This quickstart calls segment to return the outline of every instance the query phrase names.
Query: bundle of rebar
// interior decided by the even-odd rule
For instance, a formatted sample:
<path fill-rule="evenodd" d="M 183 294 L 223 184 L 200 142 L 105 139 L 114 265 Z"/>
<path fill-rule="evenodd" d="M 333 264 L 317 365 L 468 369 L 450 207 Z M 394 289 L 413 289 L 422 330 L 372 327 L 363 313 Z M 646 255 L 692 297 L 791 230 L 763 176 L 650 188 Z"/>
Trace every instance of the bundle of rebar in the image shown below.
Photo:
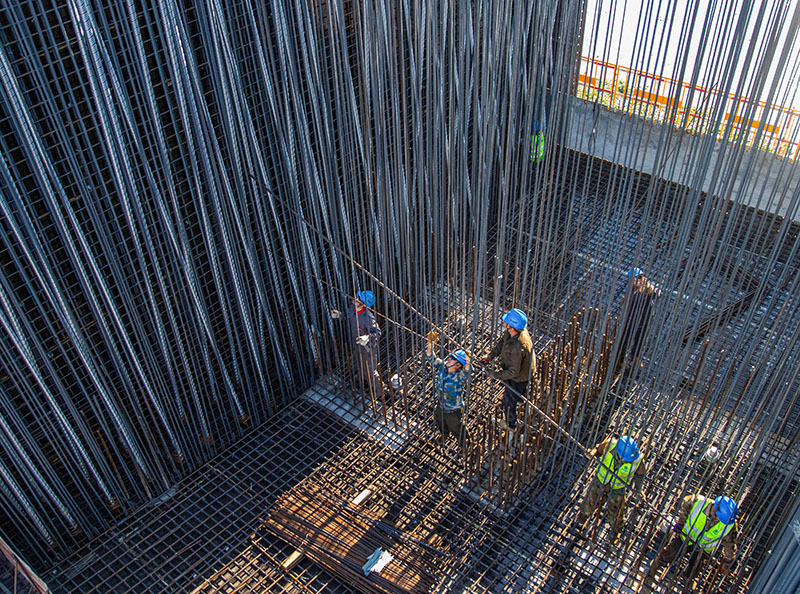
<path fill-rule="evenodd" d="M 266 528 L 336 574 L 362 592 L 384 592 L 388 594 L 427 593 L 435 580 L 436 556 L 446 554 L 407 536 L 383 520 L 355 510 L 343 502 L 335 500 L 312 484 L 303 484 L 284 495 L 277 501 L 265 523 Z M 379 549 L 392 555 L 392 560 L 382 569 L 365 574 L 363 570 L 369 557 Z"/>

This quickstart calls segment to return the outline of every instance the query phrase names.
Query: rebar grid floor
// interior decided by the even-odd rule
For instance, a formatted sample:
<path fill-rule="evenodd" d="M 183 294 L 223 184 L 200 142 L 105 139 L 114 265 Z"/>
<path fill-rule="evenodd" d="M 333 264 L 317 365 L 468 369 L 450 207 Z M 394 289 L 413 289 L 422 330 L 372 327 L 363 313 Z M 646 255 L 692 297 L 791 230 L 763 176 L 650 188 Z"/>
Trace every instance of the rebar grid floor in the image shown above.
<path fill-rule="evenodd" d="M 642 573 L 658 549 L 657 516 L 642 518 L 636 535 L 626 532 L 618 546 L 608 545 L 608 527 L 599 511 L 583 532 L 573 522 L 593 467 L 567 448 L 553 454 L 573 458 L 551 473 L 544 469 L 526 488 L 526 496 L 510 506 L 494 505 L 484 487 L 465 481 L 457 447 L 436 448 L 430 418 L 432 399 L 418 397 L 428 392 L 430 376 L 418 357 L 400 363 L 404 380 L 413 394 L 407 412 L 369 402 L 369 396 L 351 393 L 339 376 L 327 376 L 299 399 L 171 491 L 71 557 L 47 578 L 55 592 L 268 592 L 348 592 L 354 590 L 328 570 L 305 557 L 288 572 L 281 565 L 295 549 L 264 528 L 263 520 L 278 497 L 302 481 L 322 483 L 344 503 L 366 487 L 376 492 L 369 509 L 400 528 L 414 530 L 427 524 L 426 538 L 446 547 L 452 558 L 441 566 L 437 591 L 502 592 L 684 592 L 686 585 L 679 573 L 686 563 L 684 559 L 658 584 L 644 580 Z M 692 421 L 703 408 L 703 394 L 688 394 L 671 403 L 680 414 L 675 422 L 658 428 L 667 443 L 669 435 L 685 435 L 699 430 Z M 645 369 L 612 388 L 621 398 L 608 404 L 612 427 L 635 407 L 637 382 L 647 383 Z M 490 415 L 501 391 L 496 382 L 475 378 L 471 394 L 472 418 Z M 440 286 L 433 293 L 447 305 L 443 309 L 491 319 L 490 305 L 466 303 Z M 668 451 L 663 447 L 654 450 L 652 460 L 662 474 L 679 470 L 679 459 L 699 456 L 703 452 Z M 740 459 L 757 439 L 756 427 L 749 429 L 742 411 L 721 411 L 729 419 L 716 424 L 744 427 Z M 670 494 L 654 483 L 647 497 L 666 511 L 671 508 Z M 756 322 L 737 319 L 714 330 L 717 335 L 733 335 Z M 455 314 L 441 324 L 458 340 L 468 332 Z M 710 575 L 705 591 L 743 591 L 727 580 L 714 589 Z M 488 344 L 495 336 L 482 325 L 475 344 Z M 568 310 L 583 299 L 580 294 L 563 298 Z M 647 512 L 633 505 L 626 511 L 631 519 Z M 758 464 L 775 468 L 780 461 L 766 457 Z M 550 338 L 539 334 L 535 347 L 537 353 Z M 643 440 L 655 428 L 636 427 Z M 603 231 L 589 239 L 598 242 L 607 234 Z M 749 488 L 757 493 L 761 487 L 758 481 Z M 784 489 L 784 500 L 796 489 Z"/>
<path fill-rule="evenodd" d="M 181 484 L 59 565 L 47 578 L 54 592 L 355 592 L 331 570 L 303 558 L 288 570 L 283 565 L 295 549 L 265 528 L 265 520 L 277 498 L 302 483 L 320 486 L 330 498 L 346 503 L 367 487 L 373 493 L 362 510 L 441 552 L 435 591 L 502 592 L 684 592 L 685 584 L 675 570 L 658 585 L 645 580 L 642 573 L 657 551 L 657 517 L 648 518 L 636 534 L 626 531 L 618 545 L 608 545 L 608 526 L 599 510 L 582 531 L 574 520 L 593 467 L 575 455 L 555 472 L 544 469 L 528 488 L 528 495 L 507 508 L 492 504 L 485 491 L 464 479 L 462 462 L 454 442 L 443 447 L 435 445 L 433 424 L 422 419 L 409 430 L 371 411 L 359 411 L 351 395 L 324 381 Z M 634 516 L 644 512 L 639 506 L 629 505 L 630 524 L 635 526 Z M 554 453 L 570 459 L 569 450 Z M 655 464 L 669 463 L 668 459 L 656 459 Z"/>
<path fill-rule="evenodd" d="M 639 502 L 629 501 L 625 512 L 626 526 L 618 542 L 610 543 L 610 520 L 603 506 L 597 509 L 586 525 L 580 526 L 576 520 L 585 491 L 592 478 L 593 465 L 585 465 L 579 458 L 565 470 L 552 476 L 545 473 L 540 484 L 532 487 L 530 497 L 510 512 L 506 531 L 482 552 L 483 557 L 467 578 L 469 592 L 593 593 L 688 592 L 689 587 L 683 573 L 687 568 L 687 557 L 677 560 L 668 573 L 657 582 L 647 577 L 647 571 L 662 543 L 661 518 Z M 698 592 L 723 592 L 735 585 L 731 578 L 715 575 L 713 567 L 700 573 Z M 647 495 L 660 499 L 658 486 L 651 484 Z M 651 462 L 659 466 L 669 460 L 657 458 Z M 731 591 L 745 591 L 741 586 Z M 750 576 L 752 567 L 745 571 Z"/>
<path fill-rule="evenodd" d="M 211 577 L 229 587 L 230 580 L 215 575 L 222 568 L 241 567 L 242 572 L 259 572 L 263 559 L 250 548 L 253 531 L 259 524 L 259 519 L 280 494 L 309 474 L 328 454 L 355 434 L 352 428 L 304 400 L 299 400 L 197 471 L 169 492 L 145 506 L 114 528 L 75 553 L 44 577 L 54 592 L 113 592 L 117 593 L 188 592 L 206 583 Z M 256 555 L 251 562 L 246 561 L 248 555 Z"/>

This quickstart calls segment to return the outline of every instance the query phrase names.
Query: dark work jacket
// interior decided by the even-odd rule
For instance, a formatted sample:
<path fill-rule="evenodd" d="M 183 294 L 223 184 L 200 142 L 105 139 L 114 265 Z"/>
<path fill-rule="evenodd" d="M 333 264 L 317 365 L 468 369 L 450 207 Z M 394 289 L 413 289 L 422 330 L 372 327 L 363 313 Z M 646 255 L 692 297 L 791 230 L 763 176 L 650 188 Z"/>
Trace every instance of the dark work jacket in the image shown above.
<path fill-rule="evenodd" d="M 513 337 L 506 331 L 500 337 L 488 356 L 491 359 L 499 356 L 500 371 L 494 374 L 495 378 L 502 381 L 528 382 L 531 374 L 535 372 L 535 356 L 532 349 L 532 341 L 529 333 L 526 329 Z"/>
<path fill-rule="evenodd" d="M 357 314 L 354 307 L 350 307 L 347 311 L 347 326 L 349 339 L 353 349 L 364 351 L 369 351 L 377 353 L 379 339 L 381 335 L 381 330 L 377 323 L 373 312 L 365 308 L 362 312 Z M 361 346 L 356 343 L 356 339 L 363 335 L 369 335 L 370 339 L 367 348 Z"/>

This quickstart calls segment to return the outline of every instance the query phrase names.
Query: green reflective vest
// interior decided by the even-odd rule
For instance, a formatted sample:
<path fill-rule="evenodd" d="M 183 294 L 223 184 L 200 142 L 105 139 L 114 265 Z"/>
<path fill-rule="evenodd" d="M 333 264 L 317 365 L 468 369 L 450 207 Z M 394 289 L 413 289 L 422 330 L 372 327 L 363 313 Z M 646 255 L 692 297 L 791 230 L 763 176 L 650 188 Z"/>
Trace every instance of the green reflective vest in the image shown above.
<path fill-rule="evenodd" d="M 630 476 L 634 474 L 642 460 L 641 454 L 631 463 L 624 462 L 619 458 L 615 457 L 614 453 L 616 449 L 617 441 L 614 441 L 607 449 L 597 473 L 597 478 L 600 483 L 604 485 L 610 484 L 611 489 L 619 489 L 623 488 L 628 484 Z M 619 467 L 615 469 L 615 463 L 622 462 Z"/>
<path fill-rule="evenodd" d="M 719 521 L 708 530 L 704 530 L 708 517 L 704 512 L 708 504 L 713 505 L 713 501 L 702 496 L 698 496 L 681 531 L 681 537 L 684 541 L 688 537 L 691 543 L 696 543 L 699 547 L 705 551 L 711 551 L 716 548 L 724 536 L 729 533 L 734 524 L 726 524 Z"/>
<path fill-rule="evenodd" d="M 532 139 L 531 158 L 534 162 L 543 159 L 545 151 L 545 136 L 541 131 L 533 134 Z"/>

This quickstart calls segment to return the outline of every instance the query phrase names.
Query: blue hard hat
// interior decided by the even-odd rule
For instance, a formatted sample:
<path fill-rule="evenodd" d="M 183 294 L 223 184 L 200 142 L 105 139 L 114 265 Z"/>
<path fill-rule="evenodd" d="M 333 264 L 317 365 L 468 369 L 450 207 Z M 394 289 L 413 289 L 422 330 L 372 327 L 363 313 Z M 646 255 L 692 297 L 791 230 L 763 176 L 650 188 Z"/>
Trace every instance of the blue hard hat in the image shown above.
<path fill-rule="evenodd" d="M 365 305 L 370 308 L 374 305 L 375 301 L 374 293 L 371 291 L 358 291 L 355 296 Z"/>
<path fill-rule="evenodd" d="M 460 349 L 453 352 L 448 356 L 459 362 L 462 366 L 466 365 L 467 361 L 466 351 Z"/>
<path fill-rule="evenodd" d="M 641 268 L 635 267 L 628 270 L 628 279 L 633 278 L 644 275 L 644 271 Z"/>
<path fill-rule="evenodd" d="M 519 309 L 511 309 L 511 310 L 502 317 L 502 321 L 503 321 L 514 329 L 521 331 L 527 327 L 527 315 Z"/>
<path fill-rule="evenodd" d="M 719 520 L 725 524 L 732 524 L 735 520 L 738 509 L 736 502 L 731 498 L 727 496 L 718 496 L 714 502 L 714 510 Z"/>
<path fill-rule="evenodd" d="M 631 436 L 623 436 L 617 441 L 616 448 L 617 452 L 624 462 L 631 463 L 639 457 L 640 453 L 637 443 Z"/>

